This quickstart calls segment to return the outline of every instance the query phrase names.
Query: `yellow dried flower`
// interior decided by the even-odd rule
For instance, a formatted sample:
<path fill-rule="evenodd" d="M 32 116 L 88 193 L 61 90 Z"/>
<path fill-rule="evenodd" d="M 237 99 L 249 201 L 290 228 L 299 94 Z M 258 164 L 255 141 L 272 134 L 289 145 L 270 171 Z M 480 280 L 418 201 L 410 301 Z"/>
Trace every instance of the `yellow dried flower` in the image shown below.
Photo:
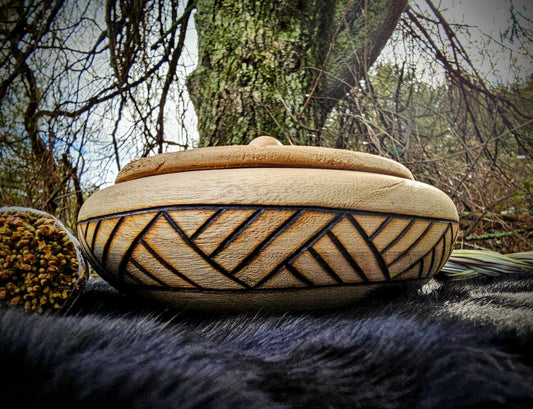
<path fill-rule="evenodd" d="M 66 233 L 53 217 L 29 211 L 16 209 L 8 209 L 0 212 L 0 306 L 19 306 L 29 312 L 42 312 L 60 309 L 77 285 L 79 263 L 76 248 Z"/>

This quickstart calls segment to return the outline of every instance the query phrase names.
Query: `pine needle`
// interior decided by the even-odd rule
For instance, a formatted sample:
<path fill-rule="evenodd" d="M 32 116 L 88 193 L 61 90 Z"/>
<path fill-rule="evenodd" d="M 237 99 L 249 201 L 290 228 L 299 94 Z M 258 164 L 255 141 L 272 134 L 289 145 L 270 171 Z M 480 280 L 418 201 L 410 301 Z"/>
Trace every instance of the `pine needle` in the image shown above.
<path fill-rule="evenodd" d="M 509 254 L 506 255 L 491 251 L 485 250 L 454 250 L 449 259 L 439 274 L 453 280 L 459 280 L 482 276 L 503 276 L 507 274 L 517 274 L 529 272 L 533 272 L 533 251 Z"/>

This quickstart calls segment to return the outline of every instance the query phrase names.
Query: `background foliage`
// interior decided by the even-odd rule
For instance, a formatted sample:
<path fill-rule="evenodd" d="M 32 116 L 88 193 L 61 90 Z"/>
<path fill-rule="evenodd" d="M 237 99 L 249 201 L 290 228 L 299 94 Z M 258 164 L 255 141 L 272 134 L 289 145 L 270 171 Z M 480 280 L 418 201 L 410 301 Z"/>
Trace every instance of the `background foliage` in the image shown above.
<path fill-rule="evenodd" d="M 0 204 L 29 206 L 49 211 L 73 226 L 84 197 L 111 180 L 121 166 L 133 159 L 171 150 L 194 148 L 198 144 L 192 110 L 185 88 L 185 79 L 195 66 L 186 46 L 195 37 L 191 27 L 195 1 L 174 0 L 75 0 L 13 1 L 3 0 L 0 12 Z M 364 151 L 390 157 L 410 167 L 416 178 L 440 188 L 452 197 L 463 218 L 458 247 L 489 248 L 504 252 L 533 250 L 533 78 L 531 69 L 520 62 L 531 58 L 533 23 L 525 10 L 507 2 L 508 27 L 496 39 L 486 35 L 472 47 L 469 43 L 477 29 L 466 22 L 454 22 L 446 3 L 435 4 L 429 0 L 411 1 L 381 57 L 333 111 L 322 132 L 307 135 L 311 144 Z M 507 81 L 495 76 L 489 64 L 497 52 L 507 57 Z"/>

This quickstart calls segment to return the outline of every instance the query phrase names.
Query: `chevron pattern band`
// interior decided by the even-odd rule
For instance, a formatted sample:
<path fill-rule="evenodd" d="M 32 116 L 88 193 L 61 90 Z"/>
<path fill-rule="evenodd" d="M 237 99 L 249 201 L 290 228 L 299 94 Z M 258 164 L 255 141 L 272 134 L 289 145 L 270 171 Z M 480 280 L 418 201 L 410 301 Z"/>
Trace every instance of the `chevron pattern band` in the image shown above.
<path fill-rule="evenodd" d="M 405 215 L 343 209 L 289 206 L 237 205 L 177 205 L 125 212 L 79 221 L 78 234 L 85 252 L 98 272 L 115 286 L 121 288 L 147 288 L 164 291 L 256 291 L 351 285 L 412 279 L 427 278 L 439 271 L 449 257 L 458 229 L 457 221 Z"/>

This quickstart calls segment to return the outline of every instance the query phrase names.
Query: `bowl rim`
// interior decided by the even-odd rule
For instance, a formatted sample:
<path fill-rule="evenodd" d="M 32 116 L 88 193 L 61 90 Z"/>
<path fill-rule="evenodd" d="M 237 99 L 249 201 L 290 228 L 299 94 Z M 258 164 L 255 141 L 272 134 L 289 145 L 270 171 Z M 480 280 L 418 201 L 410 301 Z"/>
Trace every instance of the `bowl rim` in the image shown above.
<path fill-rule="evenodd" d="M 149 176 L 190 171 L 218 169 L 251 168 L 305 168 L 346 170 L 381 174 L 414 180 L 412 173 L 403 165 L 390 159 L 367 153 L 331 148 L 307 146 L 263 145 L 253 143 L 249 145 L 222 146 L 206 147 L 189 150 L 159 154 L 131 162 L 122 168 L 114 183 L 120 183 Z"/>

